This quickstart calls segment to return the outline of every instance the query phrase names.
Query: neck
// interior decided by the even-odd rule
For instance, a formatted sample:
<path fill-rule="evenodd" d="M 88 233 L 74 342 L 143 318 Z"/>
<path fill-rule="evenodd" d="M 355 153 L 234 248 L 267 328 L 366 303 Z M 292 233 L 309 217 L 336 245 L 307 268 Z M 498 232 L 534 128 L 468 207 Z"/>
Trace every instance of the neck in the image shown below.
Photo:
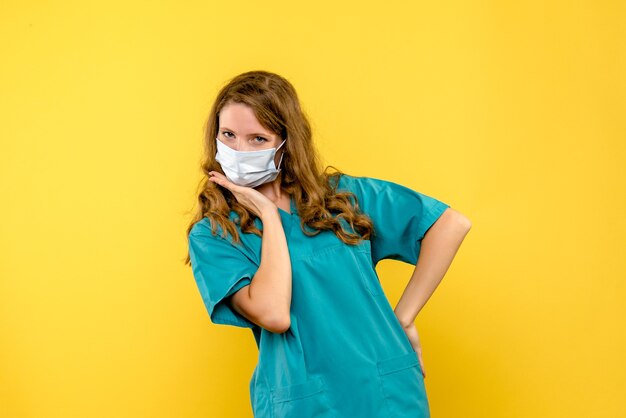
<path fill-rule="evenodd" d="M 273 181 L 260 185 L 255 189 L 267 197 L 274 202 L 279 201 L 283 195 L 284 191 L 280 188 L 281 182 L 281 174 L 279 174 L 277 178 Z"/>

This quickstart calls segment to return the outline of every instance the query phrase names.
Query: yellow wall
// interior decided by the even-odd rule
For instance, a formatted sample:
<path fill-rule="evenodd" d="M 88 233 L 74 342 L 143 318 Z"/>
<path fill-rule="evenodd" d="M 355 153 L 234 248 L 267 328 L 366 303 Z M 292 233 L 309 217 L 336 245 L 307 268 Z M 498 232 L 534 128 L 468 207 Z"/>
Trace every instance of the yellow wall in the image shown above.
<path fill-rule="evenodd" d="M 195 202 L 203 124 L 216 91 L 229 77 L 254 68 L 280 72 L 294 84 L 310 117 L 324 161 L 347 172 L 393 180 L 442 200 L 469 217 L 474 224 L 444 280 L 417 319 L 427 374 L 426 383 L 433 417 L 595 417 L 623 417 L 626 388 L 626 264 L 625 259 L 626 9 L 622 1 L 436 2 L 177 2 L 40 2 L 12 0 L 0 4 L 0 198 L 0 415 L 7 418 L 90 417 L 251 417 L 247 386 L 257 358 L 251 331 L 210 324 L 185 258 L 188 215 Z M 386 260 L 377 268 L 394 307 L 413 266 Z"/>

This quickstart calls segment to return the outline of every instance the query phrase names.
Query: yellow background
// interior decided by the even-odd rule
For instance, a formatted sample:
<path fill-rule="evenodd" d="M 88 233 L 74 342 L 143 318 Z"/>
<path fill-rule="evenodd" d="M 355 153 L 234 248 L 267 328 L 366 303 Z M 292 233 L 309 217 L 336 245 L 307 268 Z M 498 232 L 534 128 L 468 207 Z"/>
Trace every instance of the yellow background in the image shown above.
<path fill-rule="evenodd" d="M 393 180 L 437 198 L 468 216 L 473 225 L 450 269 L 417 319 L 427 375 L 425 380 L 433 418 L 458 417 L 626 417 L 626 347 L 626 166 L 626 7 L 624 1 L 428 2 L 173 2 L 11 1 L 0 4 L 0 171 L 1 175 L 0 286 L 0 416 L 9 418 L 88 417 L 251 417 L 247 386 L 258 356 L 251 331 L 211 324 L 188 266 L 184 266 L 187 227 L 198 181 L 203 124 L 217 90 L 233 75 L 256 68 L 277 72 L 293 82 L 309 115 L 323 160 L 349 173 Z M 386 259 L 377 268 L 393 307 L 414 267 Z"/>

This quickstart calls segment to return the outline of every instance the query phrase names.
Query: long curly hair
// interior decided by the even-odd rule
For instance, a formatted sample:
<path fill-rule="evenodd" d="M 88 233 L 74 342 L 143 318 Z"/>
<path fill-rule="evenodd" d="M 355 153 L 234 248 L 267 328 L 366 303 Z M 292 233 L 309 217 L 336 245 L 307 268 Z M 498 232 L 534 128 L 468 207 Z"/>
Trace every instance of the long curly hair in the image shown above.
<path fill-rule="evenodd" d="M 254 225 L 256 215 L 242 206 L 228 189 L 209 180 L 209 171 L 223 172 L 221 166 L 215 159 L 216 149 L 215 139 L 218 133 L 220 111 L 228 103 L 241 103 L 250 107 L 261 125 L 283 139 L 287 139 L 280 171 L 276 181 L 280 181 L 281 188 L 293 196 L 304 233 L 309 236 L 317 235 L 321 230 L 332 230 L 343 242 L 353 245 L 373 235 L 373 224 L 371 219 L 360 211 L 356 196 L 350 192 L 335 192 L 338 181 L 343 172 L 331 165 L 322 170 L 319 156 L 313 142 L 311 127 L 307 116 L 301 107 L 296 91 L 289 81 L 277 74 L 261 70 L 245 72 L 234 77 L 220 90 L 213 104 L 205 126 L 204 143 L 204 153 L 201 165 L 203 176 L 198 186 L 198 206 L 187 229 L 187 237 L 196 222 L 207 216 L 211 220 L 212 234 L 216 235 L 217 225 L 222 226 L 223 236 L 230 234 L 236 244 L 240 240 L 235 221 L 243 233 L 253 233 L 261 237 L 263 232 Z M 356 233 L 345 230 L 339 219 L 346 221 Z M 233 223 L 229 217 L 231 210 L 238 214 Z M 190 264 L 189 251 L 184 264 Z M 307 232 L 305 225 L 313 230 Z M 331 167 L 335 172 L 328 172 Z"/>

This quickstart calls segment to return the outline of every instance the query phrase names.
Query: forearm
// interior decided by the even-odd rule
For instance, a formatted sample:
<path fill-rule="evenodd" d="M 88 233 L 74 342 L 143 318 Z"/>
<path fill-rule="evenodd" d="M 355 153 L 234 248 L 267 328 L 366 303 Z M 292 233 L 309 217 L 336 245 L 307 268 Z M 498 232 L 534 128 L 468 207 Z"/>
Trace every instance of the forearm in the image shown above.
<path fill-rule="evenodd" d="M 263 225 L 263 233 L 261 249 L 261 263 L 250 285 L 249 293 L 251 301 L 261 310 L 260 315 L 273 322 L 288 324 L 292 292 L 292 271 L 287 243 L 279 212 L 264 213 L 261 218 Z"/>
<path fill-rule="evenodd" d="M 463 240 L 471 228 L 471 224 L 467 218 L 452 209 L 448 209 L 431 227 L 423 238 L 417 264 L 411 277 L 394 311 L 403 327 L 412 326 L 418 314 L 434 292 L 446 273 Z"/>

